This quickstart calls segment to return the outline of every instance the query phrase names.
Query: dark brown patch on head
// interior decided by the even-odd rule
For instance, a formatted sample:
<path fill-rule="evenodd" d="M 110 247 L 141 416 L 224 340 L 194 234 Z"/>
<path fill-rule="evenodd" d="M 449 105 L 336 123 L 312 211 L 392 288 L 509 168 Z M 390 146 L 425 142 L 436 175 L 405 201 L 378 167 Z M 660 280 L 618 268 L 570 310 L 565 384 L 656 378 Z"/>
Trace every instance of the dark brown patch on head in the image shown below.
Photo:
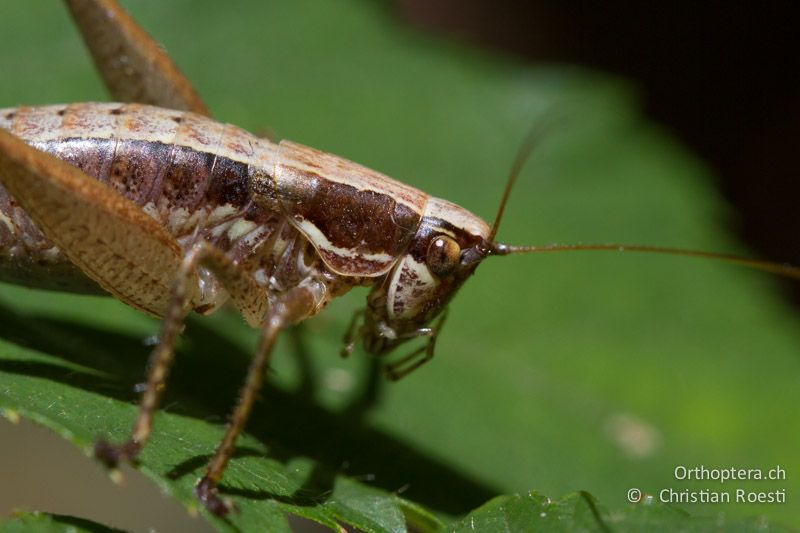
<path fill-rule="evenodd" d="M 172 119 L 175 123 L 179 124 L 183 122 L 183 118 L 180 116 L 174 116 L 176 117 L 172 117 Z"/>
<path fill-rule="evenodd" d="M 15 112 L 10 112 L 5 115 L 6 120 L 12 120 L 15 118 L 16 114 Z"/>
<path fill-rule="evenodd" d="M 64 108 L 57 110 L 57 116 L 63 117 L 66 113 L 66 109 Z"/>
<path fill-rule="evenodd" d="M 109 111 L 109 114 L 115 116 L 123 114 L 123 110 L 122 107 L 117 107 L 119 108 L 114 108 Z"/>

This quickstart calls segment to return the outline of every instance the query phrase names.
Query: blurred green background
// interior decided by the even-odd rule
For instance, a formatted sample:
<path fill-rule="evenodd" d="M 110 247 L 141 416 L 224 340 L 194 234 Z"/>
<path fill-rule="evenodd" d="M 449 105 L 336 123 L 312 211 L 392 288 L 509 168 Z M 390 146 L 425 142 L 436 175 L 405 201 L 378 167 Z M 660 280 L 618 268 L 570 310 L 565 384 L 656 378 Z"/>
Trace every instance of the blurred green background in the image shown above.
<path fill-rule="evenodd" d="M 800 399 L 800 340 L 795 317 L 778 292 L 776 279 L 739 268 L 682 258 L 597 253 L 508 257 L 486 261 L 455 300 L 434 361 L 399 384 L 380 385 L 376 404 L 358 412 L 351 439 L 336 437 L 326 444 L 331 427 L 314 428 L 312 420 L 289 419 L 319 442 L 305 443 L 301 453 L 320 453 L 327 464 L 388 490 L 406 489 L 402 495 L 448 515 L 462 514 L 491 494 L 537 490 L 554 497 L 579 489 L 591 491 L 607 509 L 626 508 L 626 491 L 633 486 L 653 495 L 663 488 L 787 490 L 785 505 L 683 505 L 691 514 L 764 515 L 778 522 L 798 523 L 800 516 L 800 430 L 795 407 Z M 235 2 L 138 0 L 124 5 L 161 42 L 203 95 L 215 118 L 258 132 L 263 130 L 352 159 L 492 219 L 516 148 L 530 125 L 552 109 L 568 117 L 543 142 L 521 176 L 499 236 L 515 244 L 610 241 L 686 247 L 748 254 L 721 227 L 733 215 L 712 191 L 710 172 L 665 131 L 641 117 L 636 88 L 623 80 L 572 65 L 533 65 L 400 26 L 380 5 L 364 1 Z M 0 48 L 0 106 L 107 100 L 65 9 L 57 3 L 5 2 L 0 5 L 5 47 Z M 303 327 L 303 348 L 318 379 L 319 403 L 331 412 L 343 412 L 364 384 L 371 363 L 361 352 L 343 361 L 336 355 L 351 312 L 363 304 L 364 291 L 354 291 Z M 0 305 L 24 316 L 81 323 L 83 334 L 93 329 L 145 336 L 154 332 L 157 323 L 110 300 L 56 295 L 2 286 Z M 684 482 L 673 478 L 675 466 L 786 468 L 787 480 L 780 482 Z M 206 328 L 242 351 L 250 351 L 256 337 L 232 313 L 190 323 L 184 358 L 192 358 L 192 329 Z M 302 376 L 288 336 L 280 344 L 270 379 L 278 390 L 295 390 Z M 402 450 L 394 465 L 390 454 L 364 457 L 362 448 L 335 448 L 340 442 L 364 445 L 376 434 L 371 446 Z M 192 384 L 199 396 L 215 394 L 214 372 Z M 282 426 L 270 429 L 280 443 Z"/>

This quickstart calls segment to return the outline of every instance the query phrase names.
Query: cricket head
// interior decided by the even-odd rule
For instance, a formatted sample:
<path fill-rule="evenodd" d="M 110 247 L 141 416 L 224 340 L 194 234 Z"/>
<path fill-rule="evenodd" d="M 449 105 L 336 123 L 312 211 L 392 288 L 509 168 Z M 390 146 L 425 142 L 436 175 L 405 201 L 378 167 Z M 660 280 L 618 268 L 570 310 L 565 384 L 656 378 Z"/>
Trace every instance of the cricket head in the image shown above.
<path fill-rule="evenodd" d="M 384 368 L 390 379 L 400 379 L 432 357 L 436 338 L 443 324 L 446 306 L 461 286 L 483 260 L 490 256 L 570 251 L 645 252 L 720 260 L 795 279 L 800 279 L 800 267 L 720 253 L 647 245 L 608 243 L 596 244 L 550 244 L 542 246 L 518 246 L 497 242 L 495 238 L 511 191 L 525 161 L 543 132 L 543 128 L 534 127 L 517 153 L 493 224 L 490 228 L 482 219 L 455 204 L 436 198 L 428 199 L 420 226 L 406 251 L 399 257 L 389 272 L 370 292 L 363 325 L 357 333 L 349 332 L 343 356 L 351 351 L 356 338 L 363 338 L 365 349 L 372 354 L 384 354 L 401 344 L 416 337 L 429 337 L 427 344 Z"/>
<path fill-rule="evenodd" d="M 491 250 L 491 228 L 481 218 L 456 205 L 441 199 L 431 197 L 427 202 L 420 225 L 408 247 L 381 283 L 375 285 L 368 299 L 363 335 L 365 349 L 372 354 L 383 354 L 410 339 L 421 336 L 431 337 L 436 334 L 428 325 L 440 315 L 456 292 Z"/>
<path fill-rule="evenodd" d="M 360 332 L 366 351 L 375 354 L 386 353 L 406 341 L 421 336 L 429 337 L 428 344 L 397 363 L 387 366 L 387 374 L 395 379 L 403 376 L 432 357 L 434 343 L 443 323 L 446 306 L 461 286 L 483 260 L 492 255 L 506 255 L 518 251 L 516 247 L 496 242 L 495 238 L 511 191 L 525 161 L 544 131 L 542 127 L 534 127 L 520 148 L 513 165 L 492 227 L 479 217 L 459 206 L 441 199 L 431 197 L 427 202 L 421 223 L 407 250 L 397 261 L 382 283 L 376 284 L 369 296 L 364 325 Z M 409 365 L 404 364 L 424 349 L 427 353 L 424 359 Z M 343 354 L 353 347 L 351 342 Z"/>
<path fill-rule="evenodd" d="M 533 128 L 518 153 L 504 191 L 493 225 L 489 226 L 484 220 L 459 206 L 441 199 L 430 197 L 425 206 L 423 216 L 413 239 L 383 279 L 374 286 L 369 296 L 362 327 L 356 332 L 352 326 L 347 336 L 343 356 L 351 351 L 357 338 L 363 338 L 365 350 L 376 355 L 385 354 L 406 341 L 419 337 L 428 337 L 425 345 L 385 367 L 387 377 L 396 380 L 408 374 L 432 357 L 436 339 L 443 325 L 446 307 L 457 291 L 483 260 L 492 255 L 506 255 L 518 251 L 516 247 L 496 242 L 495 238 L 513 185 L 529 153 L 542 133 L 542 128 Z"/>
<path fill-rule="evenodd" d="M 343 356 L 351 351 L 356 338 L 363 338 L 365 349 L 372 354 L 384 354 L 401 344 L 416 337 L 429 337 L 427 344 L 384 368 L 390 379 L 400 379 L 432 357 L 436 338 L 444 321 L 446 306 L 461 286 L 483 260 L 492 255 L 526 254 L 547 252 L 580 251 L 642 252 L 712 259 L 743 266 L 795 279 L 800 279 L 800 267 L 728 254 L 659 246 L 611 243 L 593 244 L 550 244 L 542 246 L 518 246 L 497 242 L 495 238 L 511 191 L 525 161 L 543 132 L 543 128 L 534 126 L 517 153 L 493 224 L 490 228 L 482 219 L 455 204 L 436 198 L 428 199 L 420 226 L 406 251 L 399 257 L 387 275 L 373 289 L 369 296 L 364 323 L 357 333 L 349 332 Z"/>

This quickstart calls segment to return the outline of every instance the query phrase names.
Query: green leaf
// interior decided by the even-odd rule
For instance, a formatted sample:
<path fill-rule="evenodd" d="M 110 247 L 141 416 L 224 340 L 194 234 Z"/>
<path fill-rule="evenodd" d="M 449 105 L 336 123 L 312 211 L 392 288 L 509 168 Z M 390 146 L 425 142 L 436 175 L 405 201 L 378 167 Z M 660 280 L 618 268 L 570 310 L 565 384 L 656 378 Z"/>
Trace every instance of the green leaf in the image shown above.
<path fill-rule="evenodd" d="M 712 531 L 762 532 L 767 531 L 790 531 L 790 529 L 769 524 L 763 517 L 745 520 L 732 519 L 723 515 L 712 517 L 693 517 L 675 507 L 652 503 L 631 505 L 621 510 L 610 512 L 599 505 L 592 496 L 585 492 L 570 494 L 557 501 L 533 492 L 523 495 L 509 495 L 496 497 L 468 515 L 448 530 L 454 533 L 481 531 L 504 532 L 510 533 L 524 531 L 572 532 L 649 531 L 697 532 Z"/>
<path fill-rule="evenodd" d="M 301 343 L 288 336 L 277 347 L 270 381 L 223 483 L 223 492 L 237 501 L 243 512 L 216 527 L 286 528 L 285 511 L 330 524 L 341 521 L 369 531 L 398 529 L 404 512 L 435 530 L 439 522 L 394 495 L 418 502 L 444 518 L 463 515 L 497 494 L 537 490 L 552 496 L 587 489 L 613 513 L 626 507 L 625 492 L 633 486 L 655 495 L 662 489 L 720 489 L 716 482 L 675 480 L 675 466 L 787 467 L 785 481 L 741 481 L 724 488 L 800 491 L 800 478 L 790 466 L 800 464 L 800 429 L 793 406 L 800 402 L 800 341 L 795 320 L 774 278 L 727 265 L 680 258 L 615 254 L 565 254 L 488 259 L 454 301 L 433 362 L 394 386 L 375 380 L 377 364 L 359 353 L 342 362 L 337 355 L 351 311 L 363 305 L 365 291 L 355 291 L 306 324 Z M 630 242 L 748 253 L 732 240 L 724 223 L 735 218 L 715 192 L 711 172 L 659 127 L 641 117 L 637 92 L 622 80 L 573 66 L 524 64 L 511 58 L 438 39 L 400 25 L 379 3 L 309 0 L 236 2 L 143 0 L 129 3 L 131 11 L 168 50 L 204 96 L 217 118 L 256 131 L 269 127 L 278 135 L 353 159 L 491 219 L 517 146 L 532 123 L 553 110 L 566 117 L 534 153 L 513 194 L 499 238 L 517 244 L 560 242 Z M 141 340 L 157 331 L 157 323 L 113 301 L 1 287 L 0 298 L 0 405 L 54 429 L 86 449 L 97 436 L 124 439 L 135 413 L 133 386 L 142 379 L 147 353 Z M 255 334 L 229 313 L 190 321 L 152 442 L 141 458 L 140 470 L 186 505 L 194 505 L 191 488 L 217 441 L 255 343 Z M 7 45 L 0 50 L 0 72 L 11 73 L 0 86 L 0 106 L 106 99 L 76 32 L 57 3 L 3 3 L 0 8 Z M 770 521 L 798 522 L 800 499 L 778 505 L 698 504 L 681 506 L 694 515 L 767 516 Z"/>
<path fill-rule="evenodd" d="M 0 331 L 4 340 L 0 344 L 0 408 L 7 418 L 25 417 L 45 425 L 89 452 L 96 437 L 119 441 L 126 439 L 134 413 L 132 390 L 121 383 L 140 374 L 146 355 L 138 336 L 130 337 L 119 331 L 103 331 L 95 323 L 92 330 L 79 323 L 62 324 L 57 321 L 19 315 L 3 307 Z M 409 505 L 390 493 L 358 483 L 304 456 L 307 450 L 314 456 L 327 446 L 326 439 L 336 439 L 336 430 L 326 431 L 337 424 L 337 416 L 299 398 L 274 390 L 267 390 L 261 411 L 250 426 L 250 433 L 263 436 L 261 441 L 249 435 L 240 441 L 236 457 L 227 470 L 222 490 L 235 500 L 241 511 L 224 520 L 209 516 L 220 529 L 287 531 L 286 511 L 335 528 L 339 522 L 367 531 L 399 531 L 405 528 L 404 508 Z M 199 328 L 192 341 L 201 341 L 206 348 L 193 344 L 184 355 L 188 360 L 172 380 L 169 412 L 161 412 L 156 420 L 157 432 L 140 457 L 139 469 L 158 483 L 164 492 L 181 500 L 191 512 L 199 511 L 191 490 L 224 431 L 220 420 L 246 367 L 246 353 L 237 353 L 209 332 Z M 311 424 L 287 431 L 288 439 L 308 441 L 306 447 L 298 443 L 286 450 L 280 443 L 265 445 L 272 427 L 291 427 L 296 416 Z M 93 310 L 107 305 L 106 320 L 126 315 L 129 311 L 110 300 L 99 300 Z M 270 416 L 270 407 L 285 410 L 283 415 Z M 196 386 L 210 375 L 215 377 L 208 386 Z M 202 420 L 216 411 L 218 419 L 212 423 Z M 434 519 L 425 530 L 430 531 L 441 525 Z M 227 353 L 228 360 L 218 358 L 219 353 Z"/>
<path fill-rule="evenodd" d="M 121 530 L 111 528 L 80 518 L 69 516 L 36 512 L 17 512 L 12 519 L 5 521 L 0 521 L 0 533 L 62 533 L 66 532 L 73 533 L 122 533 Z"/>
<path fill-rule="evenodd" d="M 508 532 L 541 530 L 546 531 L 609 531 L 609 528 L 591 496 L 586 493 L 569 495 L 558 501 L 553 501 L 549 498 L 535 493 L 524 495 L 510 495 L 496 497 L 468 515 L 453 528 L 454 533 L 465 531 L 485 531 Z"/>

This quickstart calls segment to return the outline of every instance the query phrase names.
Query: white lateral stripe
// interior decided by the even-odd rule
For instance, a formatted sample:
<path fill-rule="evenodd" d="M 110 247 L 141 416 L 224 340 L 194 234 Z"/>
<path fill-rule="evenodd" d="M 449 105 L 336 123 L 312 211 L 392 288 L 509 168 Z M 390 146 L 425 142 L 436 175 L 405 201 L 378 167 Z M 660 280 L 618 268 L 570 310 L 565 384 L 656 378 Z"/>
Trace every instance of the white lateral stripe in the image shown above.
<path fill-rule="evenodd" d="M 338 247 L 332 244 L 322 232 L 312 223 L 305 219 L 299 221 L 291 219 L 299 230 L 303 232 L 306 236 L 315 246 L 335 254 L 341 257 L 352 258 L 362 258 L 369 261 L 389 264 L 394 261 L 394 257 L 386 253 L 374 253 L 358 252 L 351 249 Z"/>

